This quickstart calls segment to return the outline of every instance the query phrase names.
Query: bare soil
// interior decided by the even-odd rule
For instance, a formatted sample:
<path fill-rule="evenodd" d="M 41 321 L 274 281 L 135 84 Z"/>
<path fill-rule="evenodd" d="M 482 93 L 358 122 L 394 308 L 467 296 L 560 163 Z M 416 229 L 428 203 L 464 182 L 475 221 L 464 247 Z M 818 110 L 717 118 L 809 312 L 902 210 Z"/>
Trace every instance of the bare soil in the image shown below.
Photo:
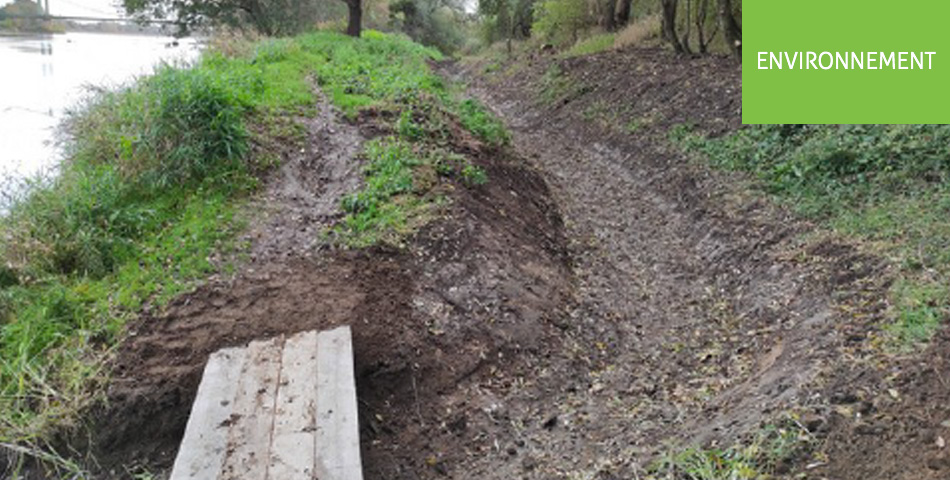
<path fill-rule="evenodd" d="M 117 353 L 109 405 L 97 413 L 94 443 L 102 478 L 129 478 L 131 464 L 166 473 L 174 458 L 207 355 L 217 349 L 279 334 L 351 324 L 354 336 L 365 475 L 367 479 L 502 479 L 635 478 L 669 444 L 733 442 L 791 410 L 821 443 L 818 454 L 787 465 L 784 474 L 837 479 L 950 478 L 950 458 L 940 445 L 950 414 L 950 395 L 943 373 L 950 337 L 943 333 L 924 356 L 882 360 L 868 345 L 886 310 L 885 291 L 893 275 L 886 261 L 832 235 L 813 235 L 815 228 L 750 192 L 747 179 L 716 172 L 685 156 L 666 138 L 670 127 L 687 122 L 713 135 L 739 128 L 740 70 L 729 58 L 680 58 L 659 49 L 637 49 L 566 60 L 537 54 L 493 75 L 482 75 L 482 64 L 438 66 L 448 78 L 470 81 L 470 89 L 510 125 L 515 138 L 511 148 L 494 149 L 460 133 L 453 146 L 488 171 L 488 184 L 472 188 L 441 179 L 453 202 L 402 246 L 352 251 L 327 247 L 320 234 L 338 216 L 339 197 L 359 184 L 357 151 L 365 139 L 384 132 L 385 124 L 367 115 L 346 124 L 321 100 L 316 117 L 307 119 L 306 147 L 292 151 L 261 197 L 251 205 L 250 257 L 233 276 L 219 277 L 177 300 L 163 314 L 140 318 Z M 546 103 L 537 96 L 553 63 L 576 86 Z"/>

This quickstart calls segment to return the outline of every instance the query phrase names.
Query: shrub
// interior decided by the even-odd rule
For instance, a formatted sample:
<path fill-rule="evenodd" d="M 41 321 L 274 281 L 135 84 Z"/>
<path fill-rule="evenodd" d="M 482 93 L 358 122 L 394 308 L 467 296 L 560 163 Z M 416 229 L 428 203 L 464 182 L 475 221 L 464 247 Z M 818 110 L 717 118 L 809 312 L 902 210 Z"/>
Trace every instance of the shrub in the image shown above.
<path fill-rule="evenodd" d="M 575 0 L 546 0 L 536 4 L 536 18 L 532 26 L 532 31 L 538 35 L 545 41 L 564 47 L 576 43 L 581 31 L 596 23 L 590 13 L 586 2 Z"/>

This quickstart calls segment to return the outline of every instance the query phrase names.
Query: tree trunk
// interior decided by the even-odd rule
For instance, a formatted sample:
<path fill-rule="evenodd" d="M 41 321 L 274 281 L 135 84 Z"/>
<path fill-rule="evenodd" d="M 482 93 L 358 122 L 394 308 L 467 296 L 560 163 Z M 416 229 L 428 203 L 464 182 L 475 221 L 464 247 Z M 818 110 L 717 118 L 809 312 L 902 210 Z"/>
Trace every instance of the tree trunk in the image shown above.
<path fill-rule="evenodd" d="M 686 53 L 692 53 L 690 46 L 690 41 L 692 22 L 691 24 L 692 12 L 692 4 L 691 0 L 686 0 L 686 15 L 685 22 L 686 30 L 684 34 L 681 39 L 681 44 L 683 48 Z"/>
<path fill-rule="evenodd" d="M 361 33 L 361 25 L 362 9 L 361 0 L 345 0 L 348 6 L 348 25 L 346 34 L 355 37 L 359 37 Z"/>
<path fill-rule="evenodd" d="M 679 40 L 676 30 L 676 16 L 678 0 L 662 0 L 662 11 L 663 15 L 662 24 L 662 31 L 664 39 L 669 42 L 676 53 L 684 53 L 683 47 Z"/>
<path fill-rule="evenodd" d="M 741 60 L 741 30 L 733 14 L 731 0 L 718 0 L 719 10 L 719 14 L 721 26 L 725 40 L 733 55 Z"/>
<path fill-rule="evenodd" d="M 620 0 L 620 4 L 619 9 L 617 16 L 617 20 L 620 25 L 626 25 L 630 20 L 633 0 Z"/>
<path fill-rule="evenodd" d="M 695 17 L 695 23 L 697 30 L 698 49 L 700 54 L 706 54 L 708 44 L 705 35 L 705 29 L 708 7 L 708 0 L 701 0 L 697 6 L 697 9 Z"/>
<path fill-rule="evenodd" d="M 606 31 L 615 31 L 617 26 L 616 18 L 617 0 L 606 0 L 604 3 L 604 10 L 602 18 L 602 26 Z"/>

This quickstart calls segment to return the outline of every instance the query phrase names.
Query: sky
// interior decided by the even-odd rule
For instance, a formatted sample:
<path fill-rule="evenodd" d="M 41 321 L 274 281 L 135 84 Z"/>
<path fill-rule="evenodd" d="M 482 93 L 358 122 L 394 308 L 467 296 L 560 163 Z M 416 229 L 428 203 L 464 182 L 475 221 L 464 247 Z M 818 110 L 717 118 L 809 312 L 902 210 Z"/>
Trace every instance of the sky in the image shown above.
<path fill-rule="evenodd" d="M 53 15 L 70 16 L 116 17 L 120 16 L 119 10 L 116 6 L 121 0 L 49 0 L 50 10 Z M 0 0 L 0 6 L 12 3 L 12 0 Z"/>

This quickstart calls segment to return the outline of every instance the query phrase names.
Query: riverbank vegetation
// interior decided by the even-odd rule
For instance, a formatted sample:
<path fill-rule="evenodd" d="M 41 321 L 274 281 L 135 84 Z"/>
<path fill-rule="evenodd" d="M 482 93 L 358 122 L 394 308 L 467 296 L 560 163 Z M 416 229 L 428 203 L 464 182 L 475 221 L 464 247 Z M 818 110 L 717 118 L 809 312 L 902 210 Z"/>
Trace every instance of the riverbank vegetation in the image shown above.
<path fill-rule="evenodd" d="M 762 188 L 804 216 L 818 221 L 839 233 L 859 239 L 870 249 L 892 260 L 902 270 L 890 293 L 891 323 L 884 327 L 890 335 L 885 345 L 900 350 L 912 349 L 926 343 L 950 314 L 950 178 L 949 128 L 939 125 L 764 125 L 747 128 L 720 139 L 711 139 L 689 133 L 688 127 L 675 128 L 672 136 L 692 150 L 703 153 L 718 167 L 749 172 L 757 177 Z"/>
<path fill-rule="evenodd" d="M 216 254 L 233 247 L 233 233 L 240 227 L 235 201 L 257 185 L 255 174 L 263 167 L 251 152 L 252 135 L 247 123 L 257 118 L 304 107 L 311 98 L 302 63 L 290 61 L 264 61 L 272 44 L 259 44 L 251 58 L 227 58 L 212 51 L 193 67 L 160 66 L 153 75 L 119 89 L 95 94 L 71 116 L 65 125 L 67 156 L 56 177 L 39 181 L 0 220 L 0 279 L 0 317 L 4 326 L 0 333 L 0 441 L 21 444 L 46 436 L 52 428 L 70 424 L 77 412 L 96 398 L 106 374 L 103 362 L 122 336 L 124 323 L 143 310 L 158 308 L 216 268 Z"/>
<path fill-rule="evenodd" d="M 151 75 L 116 90 L 95 93 L 69 116 L 65 129 L 67 155 L 55 177 L 36 181 L 0 220 L 0 400 L 0 443 L 38 452 L 51 434 L 76 423 L 82 410 L 101 399 L 108 377 L 107 361 L 125 333 L 123 326 L 142 312 L 157 312 L 177 295 L 192 288 L 210 273 L 229 269 L 228 253 L 238 248 L 234 234 L 242 229 L 241 203 L 259 186 L 261 176 L 278 161 L 273 153 L 257 147 L 285 137 L 286 123 L 314 111 L 314 80 L 338 108 L 351 119 L 368 110 L 392 119 L 395 136 L 367 145 L 366 187 L 343 202 L 347 216 L 335 232 L 357 247 L 400 233 L 407 219 L 441 199 L 419 187 L 415 168 L 423 165 L 441 175 L 484 181 L 484 172 L 450 155 L 438 133 L 454 121 L 490 143 L 502 144 L 508 137 L 498 122 L 472 100 L 458 100 L 451 89 L 431 71 L 428 62 L 441 58 L 439 53 L 401 37 L 366 31 L 359 40 L 328 31 L 290 38 L 249 41 L 232 38 L 221 48 L 211 48 L 192 66 L 162 65 Z"/>

